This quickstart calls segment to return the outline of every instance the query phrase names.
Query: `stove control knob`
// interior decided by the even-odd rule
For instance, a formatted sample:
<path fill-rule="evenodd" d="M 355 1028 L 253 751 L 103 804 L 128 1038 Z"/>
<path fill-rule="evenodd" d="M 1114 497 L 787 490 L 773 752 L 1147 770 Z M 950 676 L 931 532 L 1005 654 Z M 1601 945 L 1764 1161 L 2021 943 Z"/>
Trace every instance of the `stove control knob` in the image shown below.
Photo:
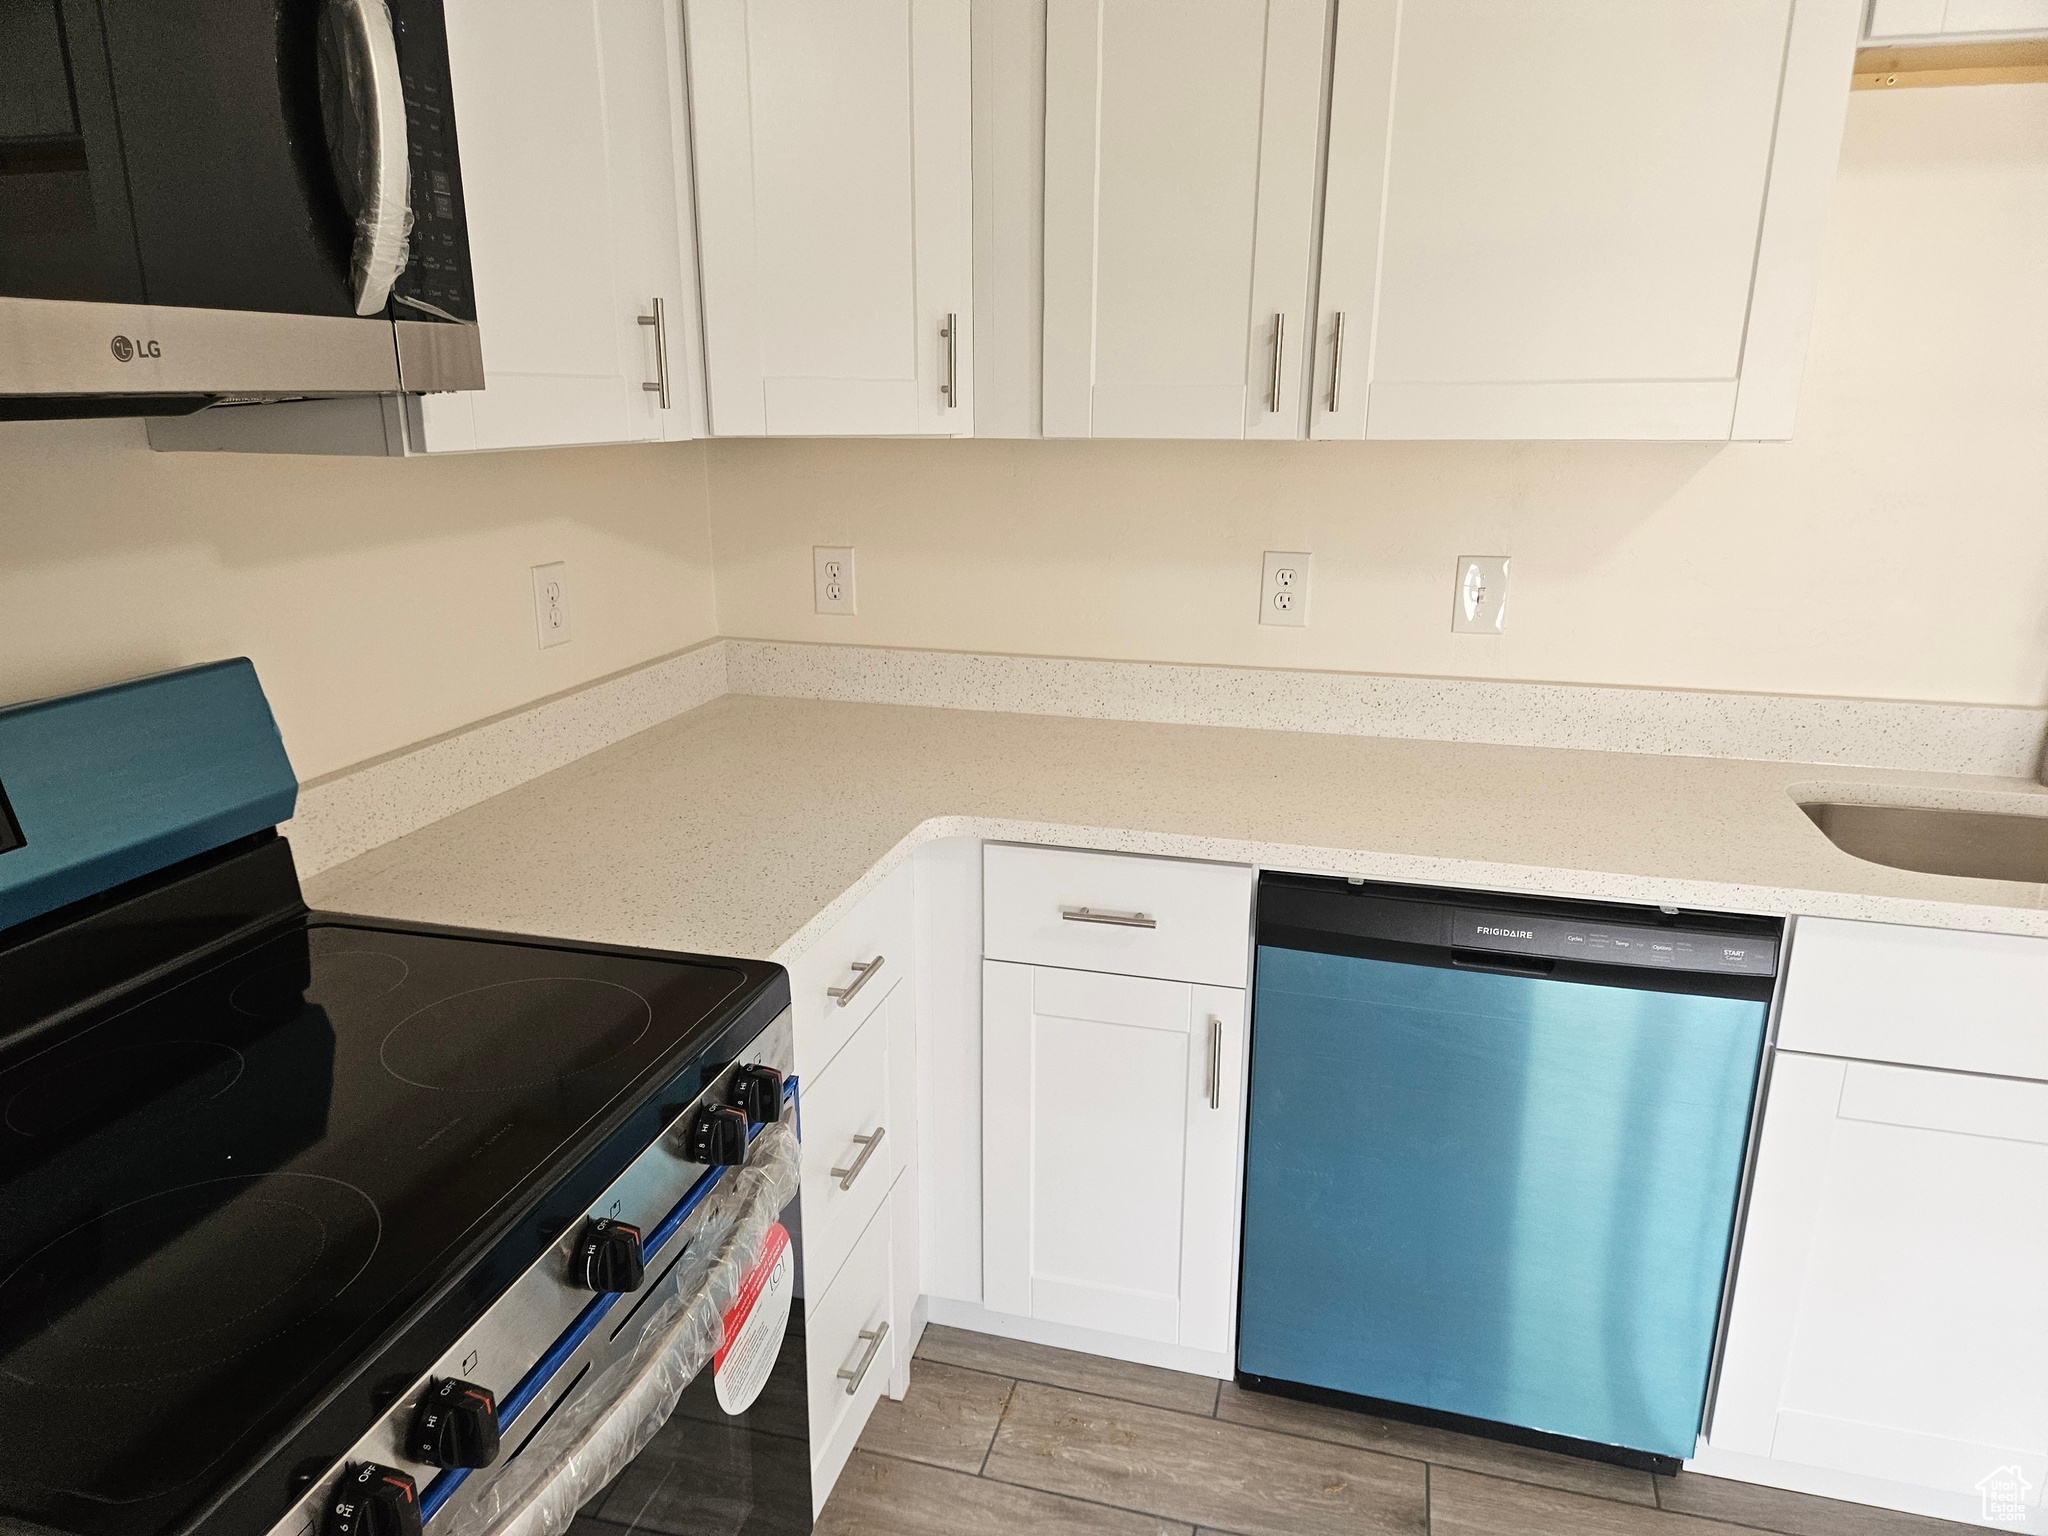
<path fill-rule="evenodd" d="M 492 1464 L 500 1450 L 500 1427 L 494 1398 L 487 1390 L 466 1381 L 448 1379 L 430 1383 L 408 1436 L 406 1454 L 410 1460 L 439 1468 L 483 1468 Z"/>
<path fill-rule="evenodd" d="M 347 1463 L 342 1479 L 330 1498 L 322 1529 L 323 1536 L 422 1536 L 422 1521 L 414 1480 L 401 1470 L 374 1463 Z"/>
<path fill-rule="evenodd" d="M 737 1166 L 745 1162 L 749 1138 L 749 1121 L 746 1111 L 732 1106 L 712 1105 L 699 1109 L 688 1136 L 689 1158 L 695 1162 L 716 1166 Z"/>
<path fill-rule="evenodd" d="M 635 1291 L 643 1284 L 645 1274 L 640 1229 L 634 1226 L 606 1218 L 592 1218 L 586 1225 L 572 1262 L 572 1280 L 583 1288 L 600 1293 L 623 1293 Z"/>
<path fill-rule="evenodd" d="M 780 1116 L 783 1092 L 783 1076 L 779 1071 L 763 1065 L 748 1065 L 737 1069 L 733 1084 L 733 1103 L 744 1111 L 751 1125 L 774 1123 Z"/>

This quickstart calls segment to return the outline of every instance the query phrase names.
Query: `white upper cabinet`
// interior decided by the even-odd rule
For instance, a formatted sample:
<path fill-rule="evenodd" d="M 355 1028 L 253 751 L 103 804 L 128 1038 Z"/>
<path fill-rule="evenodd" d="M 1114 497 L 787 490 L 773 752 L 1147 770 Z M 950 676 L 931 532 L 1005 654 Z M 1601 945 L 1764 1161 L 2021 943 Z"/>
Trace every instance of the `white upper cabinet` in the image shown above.
<path fill-rule="evenodd" d="M 716 435 L 963 435 L 972 431 L 971 82 L 968 0 L 688 0 L 685 7 L 710 429 Z"/>
<path fill-rule="evenodd" d="M 1302 345 L 1306 333 L 1326 6 L 1318 0 L 1048 0 L 1045 13 L 1043 433 L 1052 437 L 1261 438 L 1301 436 Z"/>
<path fill-rule="evenodd" d="M 483 392 L 421 397 L 416 448 L 443 451 L 686 438 L 697 434 L 694 273 L 689 269 L 679 26 L 669 0 L 447 0 L 446 15 L 486 386 Z M 661 326 L 641 325 L 660 300 Z"/>
<path fill-rule="evenodd" d="M 1577 0 L 1569 5 L 1472 0 L 1345 0 L 1335 38 L 1311 435 L 1324 438 L 1640 438 L 1708 441 L 1789 437 L 1860 15 L 1860 0 Z"/>

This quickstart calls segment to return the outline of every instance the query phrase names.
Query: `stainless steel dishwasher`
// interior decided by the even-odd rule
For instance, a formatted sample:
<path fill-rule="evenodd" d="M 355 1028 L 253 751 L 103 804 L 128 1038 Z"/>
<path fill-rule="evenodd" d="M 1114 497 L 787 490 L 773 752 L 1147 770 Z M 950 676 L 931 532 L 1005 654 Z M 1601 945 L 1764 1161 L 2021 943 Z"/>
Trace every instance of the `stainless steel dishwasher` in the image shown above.
<path fill-rule="evenodd" d="M 1666 1471 L 1692 1453 L 1705 1397 L 1781 937 L 1777 920 L 1546 901 L 1270 874 L 1260 880 L 1239 1355 L 1243 1383 Z"/>

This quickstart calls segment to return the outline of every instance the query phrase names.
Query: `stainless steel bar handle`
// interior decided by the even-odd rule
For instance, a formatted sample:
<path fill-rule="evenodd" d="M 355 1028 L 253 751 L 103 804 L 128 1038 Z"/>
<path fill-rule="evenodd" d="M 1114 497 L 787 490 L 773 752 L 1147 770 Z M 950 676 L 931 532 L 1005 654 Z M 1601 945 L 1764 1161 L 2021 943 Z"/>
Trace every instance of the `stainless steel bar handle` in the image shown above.
<path fill-rule="evenodd" d="M 1341 395 L 1341 375 L 1345 321 L 1345 313 L 1340 311 L 1335 313 L 1334 322 L 1333 355 L 1329 404 L 1329 411 L 1334 414 L 1339 410 Z"/>
<path fill-rule="evenodd" d="M 947 401 L 947 409 L 958 409 L 958 319 L 956 313 L 948 313 L 941 334 L 946 343 L 946 381 L 940 389 Z"/>
<path fill-rule="evenodd" d="M 1222 1026 L 1219 1018 L 1211 1016 L 1209 1023 L 1209 1100 L 1211 1109 L 1221 1109 L 1222 1068 Z"/>
<path fill-rule="evenodd" d="M 852 1369 L 840 1368 L 836 1375 L 848 1383 L 845 1390 L 848 1395 L 855 1395 L 889 1334 L 889 1323 L 884 1319 L 875 1330 L 861 1330 L 857 1336 L 860 1340 L 867 1341 L 868 1347 L 858 1365 Z"/>
<path fill-rule="evenodd" d="M 1141 912 L 1118 912 L 1098 911 L 1085 907 L 1062 907 L 1059 912 L 1063 920 L 1070 921 L 1149 929 L 1156 929 L 1158 925 L 1157 919 Z"/>
<path fill-rule="evenodd" d="M 826 989 L 827 996 L 837 1000 L 837 1006 L 843 1008 L 849 1005 L 865 985 L 883 966 L 885 957 L 880 953 L 870 962 L 850 962 L 850 969 L 858 973 L 857 978 L 847 987 Z"/>
<path fill-rule="evenodd" d="M 652 299 L 652 313 L 638 316 L 640 326 L 653 326 L 655 333 L 657 380 L 643 383 L 643 391 L 657 393 L 660 410 L 671 409 L 671 392 L 668 350 L 666 342 L 664 300 L 658 295 Z"/>
<path fill-rule="evenodd" d="M 841 1191 L 850 1190 L 876 1150 L 882 1144 L 887 1127 L 878 1125 L 876 1131 L 866 1136 L 853 1136 L 852 1141 L 862 1149 L 849 1167 L 829 1169 L 831 1176 L 839 1178 Z"/>
<path fill-rule="evenodd" d="M 1276 413 L 1281 410 L 1282 388 L 1284 361 L 1284 313 L 1276 312 L 1274 316 L 1274 331 L 1269 402 L 1268 413 Z"/>

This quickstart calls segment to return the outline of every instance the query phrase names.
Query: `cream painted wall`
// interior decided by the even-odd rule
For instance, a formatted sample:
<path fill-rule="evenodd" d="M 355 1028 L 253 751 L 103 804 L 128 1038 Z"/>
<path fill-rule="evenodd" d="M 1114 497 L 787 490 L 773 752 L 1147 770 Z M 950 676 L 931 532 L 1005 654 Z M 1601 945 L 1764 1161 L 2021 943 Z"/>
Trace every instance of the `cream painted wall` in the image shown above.
<path fill-rule="evenodd" d="M 717 442 L 709 453 L 721 625 L 727 635 L 1011 652 L 2032 705 L 2048 702 L 2048 84 L 1857 93 L 1853 99 L 1795 442 L 1710 448 L 1669 445 Z M 1508 634 L 1487 639 L 1449 634 L 1452 570 L 1459 554 L 1513 555 Z M 1290 631 L 1255 623 L 1262 550 L 1311 550 L 1316 556 L 1310 628 Z M 819 543 L 857 546 L 858 617 L 811 613 L 810 546 Z"/>
<path fill-rule="evenodd" d="M 690 443 L 388 461 L 149 452 L 137 421 L 0 424 L 0 703 L 46 695 L 239 653 L 255 660 L 300 777 L 308 779 L 671 652 L 716 633 L 701 446 Z M 544 652 L 537 647 L 529 567 L 557 559 L 568 562 L 572 641 Z"/>

